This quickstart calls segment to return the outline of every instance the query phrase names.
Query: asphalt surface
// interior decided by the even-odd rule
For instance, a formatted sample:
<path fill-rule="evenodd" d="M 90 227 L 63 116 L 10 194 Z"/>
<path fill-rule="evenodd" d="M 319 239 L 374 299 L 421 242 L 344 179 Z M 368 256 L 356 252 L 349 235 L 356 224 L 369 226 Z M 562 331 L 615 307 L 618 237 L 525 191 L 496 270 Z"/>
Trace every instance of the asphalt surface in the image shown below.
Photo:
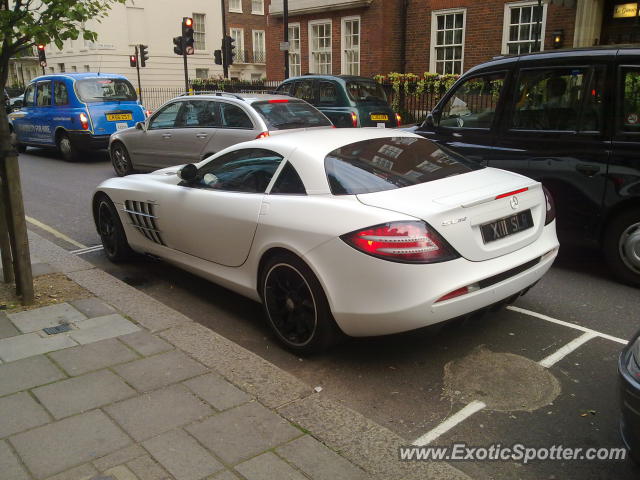
<path fill-rule="evenodd" d="M 366 416 L 400 434 L 408 445 L 474 400 L 483 400 L 488 406 L 439 437 L 433 445 L 450 445 L 453 441 L 481 446 L 522 444 L 529 446 L 622 447 L 618 432 L 619 399 L 616 360 L 622 344 L 599 337 L 589 341 L 546 370 L 536 364 L 584 332 L 516 311 L 504 310 L 460 323 L 445 324 L 393 336 L 352 340 L 321 356 L 301 359 L 281 349 L 273 339 L 264 322 L 260 305 L 162 262 L 141 258 L 124 265 L 113 265 L 98 251 L 81 255 L 86 260 L 268 360 Z M 561 248 L 561 254 L 549 273 L 525 296 L 519 299 L 514 306 L 626 340 L 640 327 L 640 290 L 619 284 L 610 277 L 598 252 Z M 96 155 L 78 164 L 65 163 L 55 153 L 32 149 L 20 157 L 26 214 L 87 247 L 99 244 L 90 212 L 91 192 L 99 182 L 114 175 L 105 155 Z M 539 461 L 524 465 L 513 462 L 462 462 L 455 464 L 474 478 L 519 479 L 639 479 L 640 469 L 628 461 Z M 35 225 L 29 227 L 70 251 L 80 248 Z M 454 383 L 464 372 L 464 386 Z M 487 372 L 478 366 L 494 366 Z M 458 372 L 446 379 L 446 372 Z"/>

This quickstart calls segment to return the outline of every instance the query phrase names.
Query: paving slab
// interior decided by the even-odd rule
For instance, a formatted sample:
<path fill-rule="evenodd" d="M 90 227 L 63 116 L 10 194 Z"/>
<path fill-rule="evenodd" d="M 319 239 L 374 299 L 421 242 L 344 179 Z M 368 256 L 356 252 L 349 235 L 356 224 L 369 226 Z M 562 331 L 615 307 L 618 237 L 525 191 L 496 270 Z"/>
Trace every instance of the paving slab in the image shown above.
<path fill-rule="evenodd" d="M 3 479 L 12 480 L 30 480 L 30 477 L 21 465 L 18 459 L 11 450 L 8 444 L 4 441 L 0 441 L 0 470 Z"/>
<path fill-rule="evenodd" d="M 321 443 L 308 435 L 306 435 L 276 449 L 277 453 L 286 459 L 315 480 L 363 480 L 371 478 L 368 474 L 325 446 Z"/>
<path fill-rule="evenodd" d="M 123 401 L 105 408 L 109 415 L 113 418 L 137 441 L 141 441 L 183 425 L 196 421 L 214 413 L 212 409 L 201 401 L 186 388 L 182 385 L 175 385 Z"/>
<path fill-rule="evenodd" d="M 109 339 L 90 344 L 79 346 L 49 354 L 49 357 L 61 366 L 68 374 L 73 376 L 134 360 L 139 358 L 133 351 L 121 343 L 116 339 Z"/>
<path fill-rule="evenodd" d="M 89 480 L 95 477 L 98 472 L 91 464 L 85 462 L 85 464 L 78 466 L 59 474 L 53 476 L 48 478 L 47 480 Z"/>
<path fill-rule="evenodd" d="M 0 398 L 0 439 L 8 436 L 49 422 L 50 418 L 44 409 L 26 392 L 23 392 Z"/>
<path fill-rule="evenodd" d="M 136 394 L 135 390 L 130 387 L 119 377 L 110 371 L 106 370 L 98 371 L 34 389 L 33 393 L 52 415 L 57 419 L 103 406 L 132 396 Z"/>
<path fill-rule="evenodd" d="M 280 417 L 255 401 L 223 412 L 197 424 L 187 426 L 186 430 L 224 461 L 232 465 L 301 435 L 300 431 Z"/>
<path fill-rule="evenodd" d="M 174 349 L 173 345 L 170 344 L 157 336 L 150 333 L 142 329 L 141 331 L 121 336 L 119 339 L 130 347 L 134 349 L 143 356 L 148 356 Z"/>
<path fill-rule="evenodd" d="M 46 384 L 67 377 L 49 359 L 43 356 L 36 356 L 25 359 L 0 365 L 0 396 L 28 389 L 37 386 Z"/>
<path fill-rule="evenodd" d="M 89 480 L 138 480 L 134 473 L 125 465 L 120 465 L 110 469 L 106 471 L 99 477 Z"/>
<path fill-rule="evenodd" d="M 118 465 L 124 464 L 136 458 L 147 454 L 145 450 L 138 444 L 134 444 L 130 446 L 93 461 L 94 466 L 101 472 Z"/>
<path fill-rule="evenodd" d="M 39 479 L 43 479 L 122 448 L 131 442 L 124 432 L 100 410 L 96 410 L 75 416 L 13 436 L 10 440 L 17 452 L 31 472 Z"/>
<path fill-rule="evenodd" d="M 207 368 L 190 358 L 182 352 L 176 350 L 143 359 L 113 368 L 114 370 L 136 389 L 142 392 L 151 390 L 187 379 L 208 372 Z"/>
<path fill-rule="evenodd" d="M 228 470 L 224 470 L 226 471 L 220 472 L 210 477 L 209 476 L 207 480 L 238 480 L 239 478 L 237 475 Z"/>
<path fill-rule="evenodd" d="M 99 317 L 116 313 L 116 310 L 111 306 L 96 297 L 91 297 L 89 298 L 84 298 L 75 300 L 69 302 L 72 306 L 89 318 Z"/>
<path fill-rule="evenodd" d="M 306 480 L 308 478 L 271 452 L 267 452 L 252 459 L 233 467 L 239 472 L 248 480 L 270 480 L 274 479 L 283 480 Z"/>
<path fill-rule="evenodd" d="M 37 262 L 39 263 L 32 263 L 32 276 L 34 277 L 59 272 L 60 270 L 53 266 L 47 263 Z"/>
<path fill-rule="evenodd" d="M 72 347 L 77 346 L 76 342 L 68 336 L 64 334 L 48 335 L 33 332 L 12 337 L 0 339 L 0 359 L 4 362 L 10 362 L 50 352 Z"/>
<path fill-rule="evenodd" d="M 77 324 L 79 330 L 74 330 L 68 335 L 82 345 L 135 332 L 140 330 L 140 328 L 119 314 L 112 314 L 86 320 Z"/>
<path fill-rule="evenodd" d="M 0 312 L 0 339 L 5 338 L 11 337 L 20 334 L 20 332 L 11 322 L 5 312 Z"/>
<path fill-rule="evenodd" d="M 250 396 L 217 374 L 211 373 L 185 381 L 184 384 L 200 397 L 206 401 L 218 410 L 225 410 L 245 403 L 251 400 Z"/>
<path fill-rule="evenodd" d="M 167 472 L 148 455 L 145 455 L 127 463 L 127 467 L 137 476 L 138 480 L 171 480 L 171 478 Z"/>
<path fill-rule="evenodd" d="M 210 453 L 198 444 L 195 439 L 182 430 L 174 430 L 145 441 L 143 445 L 162 466 L 178 480 L 199 480 L 224 468 L 222 464 L 212 457 Z"/>
<path fill-rule="evenodd" d="M 21 312 L 8 314 L 8 316 L 16 327 L 23 333 L 28 333 L 38 331 L 44 328 L 64 324 L 71 324 L 84 321 L 87 317 L 69 304 L 65 302 L 59 304 L 47 306 Z"/>

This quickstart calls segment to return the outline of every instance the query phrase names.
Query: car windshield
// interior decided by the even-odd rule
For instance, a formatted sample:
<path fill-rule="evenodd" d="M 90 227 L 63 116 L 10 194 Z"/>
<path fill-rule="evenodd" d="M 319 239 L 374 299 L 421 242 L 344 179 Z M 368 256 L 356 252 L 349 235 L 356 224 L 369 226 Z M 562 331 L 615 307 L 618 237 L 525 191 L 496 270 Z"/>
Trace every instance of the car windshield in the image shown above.
<path fill-rule="evenodd" d="M 252 105 L 265 121 L 270 130 L 277 130 L 329 126 L 333 124 L 318 110 L 304 101 L 295 101 L 284 99 L 282 100 L 272 100 L 252 103 Z"/>
<path fill-rule="evenodd" d="M 113 78 L 90 78 L 80 80 L 76 82 L 76 89 L 81 100 L 88 103 L 97 102 L 124 101 L 137 101 L 137 95 L 133 87 L 129 81 L 125 79 Z"/>
<path fill-rule="evenodd" d="M 349 144 L 330 152 L 325 158 L 325 168 L 331 191 L 335 195 L 346 195 L 370 193 L 400 188 L 428 182 L 455 175 L 464 174 L 483 167 L 455 153 L 426 139 L 413 137 L 387 137 L 367 140 Z"/>
<path fill-rule="evenodd" d="M 381 85 L 373 81 L 358 80 L 356 81 L 348 81 L 346 84 L 348 93 L 351 99 L 359 103 L 387 103 L 387 97 Z"/>

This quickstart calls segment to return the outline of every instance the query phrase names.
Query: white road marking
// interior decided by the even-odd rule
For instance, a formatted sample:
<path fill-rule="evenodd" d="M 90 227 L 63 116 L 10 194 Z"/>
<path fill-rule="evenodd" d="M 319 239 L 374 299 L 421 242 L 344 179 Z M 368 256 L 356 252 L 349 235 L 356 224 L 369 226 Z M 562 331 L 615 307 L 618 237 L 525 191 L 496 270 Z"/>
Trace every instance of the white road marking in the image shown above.
<path fill-rule="evenodd" d="M 80 249 L 84 249 L 88 247 L 74 240 L 66 235 L 47 225 L 29 216 L 25 216 L 25 219 L 30 223 L 48 232 L 56 237 L 61 239 L 68 243 L 72 244 Z"/>
<path fill-rule="evenodd" d="M 97 245 L 90 247 L 88 247 L 81 249 L 70 251 L 69 253 L 77 255 L 81 255 L 87 253 L 89 253 L 101 250 L 104 248 L 103 245 L 99 244 L 101 245 Z"/>
<path fill-rule="evenodd" d="M 593 333 L 595 336 L 625 345 L 629 342 L 624 339 L 606 334 L 589 328 L 560 320 L 542 314 L 518 307 L 509 305 L 507 309 L 520 313 L 531 316 L 550 322 L 588 333 Z"/>
<path fill-rule="evenodd" d="M 485 403 L 477 400 L 468 404 L 464 408 L 448 418 L 436 427 L 415 440 L 411 445 L 420 446 L 426 446 L 448 431 L 468 418 L 486 407 Z"/>
<path fill-rule="evenodd" d="M 539 363 L 542 367 L 549 368 L 561 360 L 569 354 L 591 339 L 598 337 L 598 335 L 594 332 L 586 332 L 565 345 L 555 352 L 540 361 Z"/>

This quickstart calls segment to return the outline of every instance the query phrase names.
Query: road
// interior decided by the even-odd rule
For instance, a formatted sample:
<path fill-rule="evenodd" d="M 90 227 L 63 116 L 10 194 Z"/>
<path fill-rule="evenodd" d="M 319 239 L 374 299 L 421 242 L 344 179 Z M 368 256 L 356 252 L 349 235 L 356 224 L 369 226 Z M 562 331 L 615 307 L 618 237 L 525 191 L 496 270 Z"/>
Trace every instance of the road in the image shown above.
<path fill-rule="evenodd" d="M 563 248 L 557 262 L 539 284 L 515 303 L 515 309 L 502 310 L 461 324 L 440 325 L 398 335 L 349 341 L 322 356 L 301 359 L 282 350 L 274 341 L 264 322 L 260 305 L 164 263 L 142 258 L 117 266 L 108 262 L 100 250 L 81 255 L 88 261 L 270 361 L 341 402 L 401 435 L 409 444 L 438 428 L 444 420 L 478 401 L 487 406 L 462 420 L 435 440 L 432 445 L 450 445 L 456 441 L 478 446 L 523 444 L 530 446 L 621 447 L 618 431 L 618 388 L 616 360 L 623 343 L 639 328 L 640 298 L 638 290 L 612 281 L 597 252 Z M 32 149 L 20 157 L 26 212 L 33 222 L 28 227 L 70 251 L 99 244 L 90 212 L 90 196 L 95 185 L 114 174 L 105 156 L 98 155 L 76 164 L 64 163 L 55 153 Z M 640 478 L 640 470 L 628 461 L 540 462 L 523 465 L 513 462 L 462 462 L 455 464 L 474 478 L 521 479 L 607 478 L 630 479 Z M 586 342 L 564 356 L 552 354 L 584 334 Z"/>

